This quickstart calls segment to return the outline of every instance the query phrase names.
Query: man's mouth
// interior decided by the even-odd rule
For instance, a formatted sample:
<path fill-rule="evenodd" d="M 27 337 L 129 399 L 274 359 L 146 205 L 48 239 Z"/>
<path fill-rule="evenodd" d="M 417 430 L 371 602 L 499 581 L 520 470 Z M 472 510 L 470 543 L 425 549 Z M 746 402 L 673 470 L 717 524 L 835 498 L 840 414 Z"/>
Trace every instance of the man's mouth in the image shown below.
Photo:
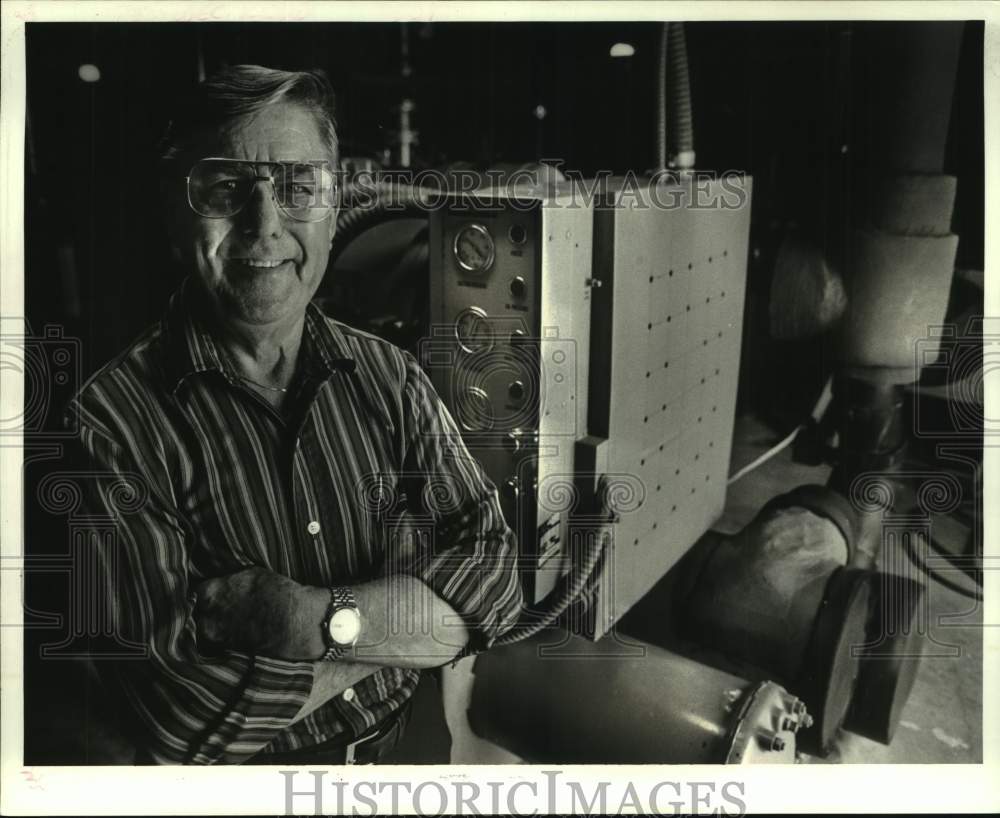
<path fill-rule="evenodd" d="M 259 269 L 269 269 L 279 267 L 291 261 L 291 259 L 260 259 L 243 258 L 239 259 L 234 259 L 234 261 L 252 268 Z"/>

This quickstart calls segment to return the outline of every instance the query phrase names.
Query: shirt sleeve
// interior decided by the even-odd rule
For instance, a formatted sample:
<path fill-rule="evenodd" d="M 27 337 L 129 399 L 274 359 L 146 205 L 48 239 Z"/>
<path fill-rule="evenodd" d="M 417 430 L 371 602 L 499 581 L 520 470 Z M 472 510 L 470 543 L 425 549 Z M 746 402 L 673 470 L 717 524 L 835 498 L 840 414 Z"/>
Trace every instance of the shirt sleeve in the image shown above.
<path fill-rule="evenodd" d="M 106 431 L 81 424 L 78 455 L 83 459 L 79 486 L 86 513 L 103 522 L 102 531 L 91 536 L 101 566 L 95 591 L 108 594 L 115 635 L 141 648 L 146 658 L 103 659 L 95 663 L 131 704 L 139 756 L 157 763 L 232 763 L 244 761 L 263 747 L 293 719 L 308 698 L 313 682 L 312 663 L 289 661 L 231 651 L 206 656 L 199 652 L 194 622 L 185 523 L 170 500 L 170 492 L 161 463 L 144 463 L 129 450 L 127 433 L 116 443 Z M 122 511 L 122 487 L 138 483 L 140 496 L 132 508 Z"/>
<path fill-rule="evenodd" d="M 513 535 L 503 517 L 496 488 L 466 448 L 456 424 L 414 356 L 407 354 L 404 396 L 404 422 L 406 495 L 411 511 L 433 522 L 429 539 L 413 571 L 462 617 L 471 637 L 463 655 L 487 650 L 496 638 L 515 625 L 522 607 L 522 594 Z"/>

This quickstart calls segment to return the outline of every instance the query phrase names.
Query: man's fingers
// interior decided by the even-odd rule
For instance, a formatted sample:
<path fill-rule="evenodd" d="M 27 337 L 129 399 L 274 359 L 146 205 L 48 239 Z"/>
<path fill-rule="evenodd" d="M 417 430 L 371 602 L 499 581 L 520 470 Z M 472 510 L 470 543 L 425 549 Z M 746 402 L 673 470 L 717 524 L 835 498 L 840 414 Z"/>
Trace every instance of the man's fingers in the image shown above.
<path fill-rule="evenodd" d="M 203 608 L 220 600 L 224 592 L 225 583 L 223 579 L 217 578 L 212 578 L 199 583 L 194 590 L 197 598 L 196 603 L 196 610 Z"/>
<path fill-rule="evenodd" d="M 286 610 L 291 600 L 291 589 L 296 586 L 292 580 L 258 566 L 250 566 L 223 577 L 207 579 L 193 587 L 194 601 L 194 616 L 199 641 L 221 643 L 232 648 L 244 647 L 261 650 L 284 641 L 288 618 Z"/>
<path fill-rule="evenodd" d="M 210 643 L 218 643 L 222 641 L 221 635 L 216 622 L 209 617 L 201 617 L 196 620 L 196 631 L 199 644 Z"/>
<path fill-rule="evenodd" d="M 218 643 L 226 640 L 225 615 L 227 608 L 224 602 L 225 590 L 225 583 L 222 579 L 213 578 L 199 583 L 193 590 L 195 597 L 194 616 L 198 640 Z"/>

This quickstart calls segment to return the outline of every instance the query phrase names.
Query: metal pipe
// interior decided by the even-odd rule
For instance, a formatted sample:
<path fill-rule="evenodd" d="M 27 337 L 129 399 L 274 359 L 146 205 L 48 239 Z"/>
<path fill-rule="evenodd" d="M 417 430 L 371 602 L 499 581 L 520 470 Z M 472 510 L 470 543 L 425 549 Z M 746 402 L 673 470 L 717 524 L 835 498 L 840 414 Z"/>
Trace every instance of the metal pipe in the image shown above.
<path fill-rule="evenodd" d="M 469 719 L 474 733 L 533 763 L 721 763 L 793 762 L 796 730 L 811 723 L 802 703 L 773 682 L 755 683 L 646 643 L 625 642 L 611 634 L 595 643 L 559 630 L 477 656 Z"/>

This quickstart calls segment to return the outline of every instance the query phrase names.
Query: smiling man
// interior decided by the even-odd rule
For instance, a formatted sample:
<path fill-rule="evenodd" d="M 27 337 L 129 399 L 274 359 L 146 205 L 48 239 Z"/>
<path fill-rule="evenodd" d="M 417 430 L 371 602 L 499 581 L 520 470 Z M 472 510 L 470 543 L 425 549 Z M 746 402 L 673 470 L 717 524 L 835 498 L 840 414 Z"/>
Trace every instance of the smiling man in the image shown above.
<path fill-rule="evenodd" d="M 115 520 L 114 536 L 101 542 L 106 593 L 111 599 L 117 636 L 145 647 L 146 658 L 100 663 L 104 680 L 127 711 L 137 761 L 163 763 L 341 763 L 377 761 L 399 739 L 421 669 L 444 664 L 458 655 L 483 650 L 516 620 L 522 603 L 509 530 L 501 516 L 495 489 L 463 446 L 458 430 L 414 358 L 384 341 L 327 319 L 311 301 L 325 272 L 336 223 L 337 144 L 330 88 L 323 74 L 234 65 L 205 82 L 171 124 L 164 150 L 163 191 L 173 252 L 187 275 L 162 320 L 88 382 L 72 404 L 88 471 L 137 478 L 145 488 L 140 509 L 121 513 L 113 480 L 85 482 L 91 514 Z M 419 537 L 396 537 L 402 516 L 420 518 Z"/>

